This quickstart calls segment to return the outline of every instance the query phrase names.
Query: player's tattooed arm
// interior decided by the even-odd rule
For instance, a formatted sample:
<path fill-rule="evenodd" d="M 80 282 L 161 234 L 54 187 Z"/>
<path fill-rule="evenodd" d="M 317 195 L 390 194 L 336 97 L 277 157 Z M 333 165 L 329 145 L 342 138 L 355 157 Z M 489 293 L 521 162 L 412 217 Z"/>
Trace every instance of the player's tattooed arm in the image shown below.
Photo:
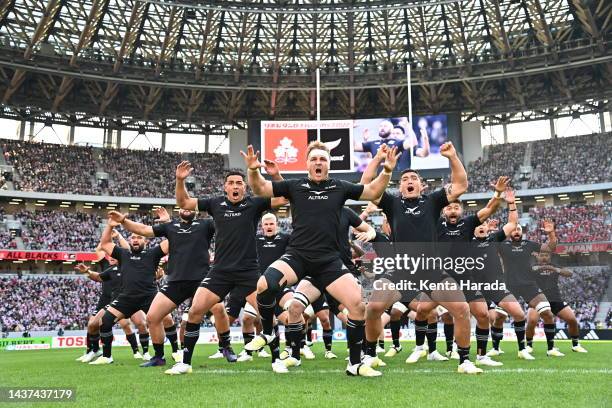
<path fill-rule="evenodd" d="M 111 234 L 113 240 L 117 240 L 118 243 L 121 248 L 126 249 L 130 249 L 128 241 L 116 230 L 114 228 Z"/>
<path fill-rule="evenodd" d="M 120 224 L 127 230 L 131 232 L 145 237 L 150 238 L 155 237 L 154 232 L 152 227 L 144 224 L 132 221 L 127 218 L 127 214 L 123 214 L 114 210 L 108 211 L 108 217 L 114 221 Z"/>
<path fill-rule="evenodd" d="M 477 216 L 480 222 L 483 222 L 496 212 L 501 202 L 503 192 L 509 187 L 510 177 L 503 176 L 498 178 L 497 182 L 491 184 L 495 191 L 494 195 L 489 201 L 485 207 L 477 212 Z"/>
<path fill-rule="evenodd" d="M 546 251 L 554 253 L 558 242 L 557 237 L 555 231 L 555 226 L 553 221 L 549 219 L 545 219 L 543 223 L 543 228 L 544 232 L 548 235 L 548 242 L 541 245 L 541 251 Z"/>
<path fill-rule="evenodd" d="M 166 239 L 165 239 L 160 243 L 160 247 L 164 254 L 168 254 L 169 252 L 169 241 Z"/>
<path fill-rule="evenodd" d="M 100 241 L 100 247 L 107 255 L 112 256 L 113 251 L 116 245 L 112 241 L 112 230 L 120 224 L 116 221 L 109 217 L 106 225 L 102 233 Z"/>
<path fill-rule="evenodd" d="M 380 199 L 388 185 L 394 168 L 401 153 L 397 154 L 397 146 L 391 149 L 388 149 L 383 167 L 383 171 L 371 182 L 365 185 L 364 186 L 363 191 L 360 197 L 361 200 L 375 201 Z"/>
<path fill-rule="evenodd" d="M 183 161 L 177 166 L 176 171 L 176 188 L 175 186 L 176 203 L 179 208 L 191 210 L 197 210 L 197 199 L 190 197 L 185 184 L 185 179 L 193 172 L 193 168 L 189 161 Z"/>
<path fill-rule="evenodd" d="M 463 165 L 459 159 L 456 151 L 451 141 L 445 143 L 440 146 L 440 154 L 448 159 L 449 161 L 451 172 L 451 182 L 446 191 L 448 201 L 450 202 L 454 201 L 467 191 L 468 185 L 467 174 Z"/>
<path fill-rule="evenodd" d="M 252 145 L 248 145 L 246 154 L 243 150 L 240 152 L 244 159 L 247 170 L 247 178 L 249 186 L 256 196 L 267 197 L 273 197 L 273 192 L 272 183 L 264 178 L 260 171 L 262 165 L 259 159 L 259 151 L 255 152 Z"/>
<path fill-rule="evenodd" d="M 504 225 L 503 230 L 507 238 L 511 236 L 509 235 L 515 230 L 518 223 L 518 213 L 515 202 L 515 196 L 514 191 L 510 188 L 508 188 L 505 193 L 505 197 L 504 198 L 507 204 L 509 212 L 508 213 L 508 223 Z"/>

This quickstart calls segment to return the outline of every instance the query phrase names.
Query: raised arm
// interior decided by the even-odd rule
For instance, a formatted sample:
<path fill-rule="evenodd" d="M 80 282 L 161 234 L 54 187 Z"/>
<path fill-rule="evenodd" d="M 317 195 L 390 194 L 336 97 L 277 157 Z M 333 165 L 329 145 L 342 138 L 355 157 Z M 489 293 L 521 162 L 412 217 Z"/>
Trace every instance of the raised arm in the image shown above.
<path fill-rule="evenodd" d="M 378 207 L 374 204 L 372 202 L 368 202 L 368 203 L 366 207 L 359 216 L 361 219 L 365 221 L 370 215 L 378 210 Z"/>
<path fill-rule="evenodd" d="M 155 237 L 152 227 L 147 225 L 130 220 L 127 218 L 127 214 L 121 214 L 120 212 L 112 210 L 108 212 L 108 217 L 112 219 L 116 222 L 120 224 L 127 230 L 133 233 L 149 238 Z"/>
<path fill-rule="evenodd" d="M 255 153 L 252 145 L 247 146 L 247 153 L 242 151 L 240 152 L 244 159 L 248 171 L 247 175 L 248 183 L 253 192 L 256 196 L 267 197 L 273 197 L 272 183 L 264 178 L 260 171 L 262 165 L 258 159 L 259 151 Z"/>
<path fill-rule="evenodd" d="M 118 243 L 119 247 L 123 248 L 124 249 L 130 249 L 129 244 L 125 238 L 117 231 L 113 228 L 111 235 L 112 239 L 116 239 Z"/>
<path fill-rule="evenodd" d="M 485 208 L 482 209 L 477 212 L 477 217 L 481 223 L 488 219 L 492 214 L 496 212 L 500 204 L 502 197 L 503 192 L 507 189 L 510 179 L 509 177 L 503 176 L 499 177 L 496 183 L 491 185 L 495 190 L 494 196 L 490 199 Z"/>
<path fill-rule="evenodd" d="M 365 251 L 360 247 L 353 242 L 354 241 L 349 241 L 349 244 L 355 253 L 356 257 L 359 258 L 365 255 Z"/>
<path fill-rule="evenodd" d="M 267 174 L 271 177 L 272 181 L 280 181 L 284 180 L 277 165 L 276 162 L 269 160 L 264 160 L 264 167 L 265 169 Z"/>
<path fill-rule="evenodd" d="M 504 198 L 507 204 L 509 212 L 508 215 L 508 224 L 504 225 L 503 230 L 506 236 L 509 237 L 512 232 L 517 227 L 518 223 L 518 213 L 517 208 L 515 202 L 515 198 L 514 191 L 510 188 L 506 190 Z"/>
<path fill-rule="evenodd" d="M 456 151 L 452 143 L 453 142 L 446 142 L 440 146 L 440 151 L 441 155 L 448 158 L 451 172 L 451 182 L 446 191 L 448 202 L 452 202 L 459 198 L 462 194 L 466 192 L 468 188 L 467 174 L 463 165 L 459 159 Z"/>
<path fill-rule="evenodd" d="M 175 191 L 176 199 L 176 203 L 179 208 L 191 210 L 195 210 L 197 207 L 197 199 L 190 197 L 185 185 L 185 179 L 192 173 L 193 169 L 189 161 L 183 161 L 177 166 L 176 173 L 176 186 Z"/>
<path fill-rule="evenodd" d="M 113 228 L 120 225 L 111 218 L 108 218 L 107 223 L 102 233 L 100 241 L 100 247 L 107 255 L 112 256 L 113 251 L 116 245 L 112 242 L 112 234 Z"/>
<path fill-rule="evenodd" d="M 102 278 L 101 280 L 100 275 L 98 272 L 93 271 L 83 263 L 79 263 L 75 268 L 76 271 L 80 273 L 87 274 L 88 278 L 94 281 L 98 282 L 102 282 Z"/>
<path fill-rule="evenodd" d="M 385 161 L 383 165 L 383 170 L 372 182 L 365 184 L 360 199 L 364 200 L 373 201 L 377 200 L 381 197 L 389 183 L 393 170 L 395 167 L 400 154 L 397 153 L 397 148 L 395 147 L 388 150 L 386 154 Z"/>
<path fill-rule="evenodd" d="M 548 242 L 541 245 L 541 251 L 546 251 L 554 253 L 558 242 L 555 231 L 555 226 L 553 221 L 549 219 L 545 219 L 543 227 L 544 232 L 548 235 Z"/>
<path fill-rule="evenodd" d="M 384 162 L 388 149 L 387 144 L 382 144 L 376 154 L 368 164 L 362 175 L 361 179 L 359 184 L 365 185 L 373 181 L 377 175 L 378 167 Z"/>
<path fill-rule="evenodd" d="M 426 157 L 429 155 L 430 151 L 430 147 L 429 140 L 426 129 L 421 129 L 421 142 L 422 146 L 418 148 L 417 149 L 415 153 L 417 157 Z"/>

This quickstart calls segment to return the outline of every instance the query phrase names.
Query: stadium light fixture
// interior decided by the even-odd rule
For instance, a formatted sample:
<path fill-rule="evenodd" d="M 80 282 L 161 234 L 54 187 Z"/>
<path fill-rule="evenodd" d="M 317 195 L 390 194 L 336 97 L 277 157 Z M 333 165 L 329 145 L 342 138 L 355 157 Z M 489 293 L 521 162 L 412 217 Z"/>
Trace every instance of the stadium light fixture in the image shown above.
<path fill-rule="evenodd" d="M 73 203 L 72 202 L 66 201 L 62 201 L 61 204 L 69 205 Z"/>
<path fill-rule="evenodd" d="M 593 192 L 583 192 L 582 194 L 585 196 L 589 195 L 593 195 Z"/>
<path fill-rule="evenodd" d="M 22 203 L 18 202 L 10 201 L 9 204 L 12 205 L 18 205 Z"/>
<path fill-rule="evenodd" d="M 47 203 L 47 200 L 37 200 L 38 203 Z"/>
<path fill-rule="evenodd" d="M 83 208 L 85 209 L 89 209 L 94 208 L 92 206 L 84 205 Z"/>
<path fill-rule="evenodd" d="M 63 208 L 69 208 L 70 206 L 71 205 L 64 204 L 60 204 L 60 206 L 58 207 Z"/>
<path fill-rule="evenodd" d="M 565 201 L 566 200 L 570 200 L 570 198 L 568 197 L 560 197 L 560 200 Z"/>
<path fill-rule="evenodd" d="M 10 200 L 15 201 L 21 202 L 24 200 L 20 198 L 13 198 Z"/>
<path fill-rule="evenodd" d="M 566 197 L 569 195 L 565 194 L 558 194 L 558 197 Z"/>
<path fill-rule="evenodd" d="M 94 203 L 91 203 L 87 202 L 83 204 L 86 206 L 94 206 Z"/>
<path fill-rule="evenodd" d="M 43 207 L 46 205 L 43 203 L 35 203 L 34 205 L 36 206 Z"/>
<path fill-rule="evenodd" d="M 537 200 L 539 199 L 543 199 L 545 197 L 543 196 L 537 196 L 533 197 Z"/>

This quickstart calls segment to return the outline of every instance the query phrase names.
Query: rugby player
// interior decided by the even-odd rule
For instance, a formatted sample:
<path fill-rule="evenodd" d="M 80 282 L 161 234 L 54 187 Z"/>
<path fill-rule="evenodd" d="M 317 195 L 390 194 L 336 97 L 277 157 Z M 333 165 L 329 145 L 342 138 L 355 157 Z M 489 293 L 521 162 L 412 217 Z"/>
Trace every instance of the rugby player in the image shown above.
<path fill-rule="evenodd" d="M 261 166 L 257 154 L 250 145 L 246 153 L 242 152 L 248 169 L 249 185 L 255 194 L 266 197 L 286 197 L 291 203 L 293 219 L 293 230 L 287 252 L 270 266 L 259 280 L 257 290 L 257 299 L 264 332 L 245 347 L 254 351 L 274 340 L 273 317 L 277 294 L 286 286 L 294 284 L 307 275 L 312 277 L 316 287 L 323 288 L 348 309 L 347 332 L 350 354 L 350 360 L 346 370 L 348 375 L 363 376 L 377 376 L 382 374 L 361 362 L 361 346 L 364 334 L 364 317 L 365 307 L 362 301 L 360 288 L 339 258 L 339 249 L 337 235 L 341 211 L 347 199 L 375 200 L 383 194 L 398 159 L 397 149 L 389 149 L 384 166 L 384 170 L 372 183 L 361 185 L 329 178 L 330 158 L 329 149 L 322 143 L 317 141 L 309 144 L 307 151 L 308 178 L 271 182 L 264 179 L 259 170 Z"/>
<path fill-rule="evenodd" d="M 560 277 L 569 277 L 573 274 L 571 270 L 563 268 L 555 267 L 551 262 L 551 254 L 548 252 L 541 252 L 535 255 L 537 263 L 532 268 L 536 276 L 536 282 L 551 304 L 551 310 L 554 315 L 567 323 L 569 333 L 572 343 L 572 352 L 585 353 L 589 352 L 579 343 L 580 328 L 574 312 L 570 306 L 563 299 L 560 292 L 558 282 Z M 527 322 L 526 335 L 527 349 L 532 353 L 533 338 L 539 317 L 538 313 L 533 308 L 529 308 Z"/>
<path fill-rule="evenodd" d="M 271 209 L 285 204 L 285 200 L 246 196 L 246 186 L 244 175 L 238 171 L 231 171 L 226 174 L 224 184 L 225 195 L 198 199 L 190 197 L 185 185 L 185 180 L 194 170 L 189 162 L 183 161 L 176 168 L 176 200 L 179 207 L 188 210 L 205 211 L 212 216 L 215 224 L 215 257 L 213 267 L 201 283 L 193 298 L 185 331 L 185 341 L 183 353 L 183 361 L 175 364 L 166 374 L 173 375 L 192 373 L 191 360 L 200 332 L 200 324 L 204 315 L 215 305 L 222 301 L 231 292 L 241 301 L 246 301 L 257 311 L 256 293 L 257 281 L 260 276 L 256 248 L 256 237 L 257 225 L 262 214 Z M 219 334 L 227 360 L 235 362 L 237 358 L 230 344 L 230 333 L 229 329 L 225 332 Z"/>
<path fill-rule="evenodd" d="M 547 356 L 556 357 L 565 356 L 554 345 L 554 338 L 556 330 L 553 313 L 551 309 L 551 305 L 545 295 L 538 287 L 532 269 L 533 253 L 546 252 L 554 252 L 557 242 L 557 238 L 555 233 L 554 224 L 551 220 L 543 220 L 543 230 L 548 236 L 548 243 L 541 244 L 523 239 L 522 227 L 518 224 L 510 236 L 510 240 L 506 240 L 499 248 L 504 267 L 504 274 L 508 288 L 516 297 L 522 297 L 525 302 L 538 313 L 544 322 L 544 331 L 546 336 L 548 349 Z M 498 340 L 499 338 L 499 320 L 504 320 L 502 315 L 496 321 Z"/>

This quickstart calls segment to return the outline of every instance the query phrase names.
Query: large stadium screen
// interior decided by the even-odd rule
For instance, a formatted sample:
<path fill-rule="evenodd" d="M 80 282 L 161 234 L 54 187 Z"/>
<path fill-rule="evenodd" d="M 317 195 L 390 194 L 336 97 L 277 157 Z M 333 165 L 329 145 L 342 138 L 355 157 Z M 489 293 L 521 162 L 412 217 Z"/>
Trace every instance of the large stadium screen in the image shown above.
<path fill-rule="evenodd" d="M 412 127 L 407 117 L 354 120 L 354 130 L 355 170 L 363 171 L 381 144 L 397 146 L 401 153 L 396 170 L 401 171 L 408 168 L 419 169 L 430 169 L 449 168 L 448 160 L 439 153 L 440 146 L 448 140 L 448 122 L 447 115 L 413 116 Z M 412 148 L 412 158 L 410 153 Z"/>
<path fill-rule="evenodd" d="M 422 169 L 431 169 L 448 168 L 448 160 L 439 154 L 440 145 L 448 141 L 447 115 L 431 115 L 427 116 L 416 116 L 411 127 L 406 117 L 353 120 L 337 120 L 313 121 L 261 121 L 261 158 L 276 162 L 283 173 L 306 173 L 306 149 L 309 142 L 316 140 L 320 136 L 320 140 L 327 144 L 331 153 L 331 172 L 342 172 L 363 171 L 383 143 L 392 146 L 397 146 L 402 153 L 396 170 L 400 171 L 407 168 Z"/>

